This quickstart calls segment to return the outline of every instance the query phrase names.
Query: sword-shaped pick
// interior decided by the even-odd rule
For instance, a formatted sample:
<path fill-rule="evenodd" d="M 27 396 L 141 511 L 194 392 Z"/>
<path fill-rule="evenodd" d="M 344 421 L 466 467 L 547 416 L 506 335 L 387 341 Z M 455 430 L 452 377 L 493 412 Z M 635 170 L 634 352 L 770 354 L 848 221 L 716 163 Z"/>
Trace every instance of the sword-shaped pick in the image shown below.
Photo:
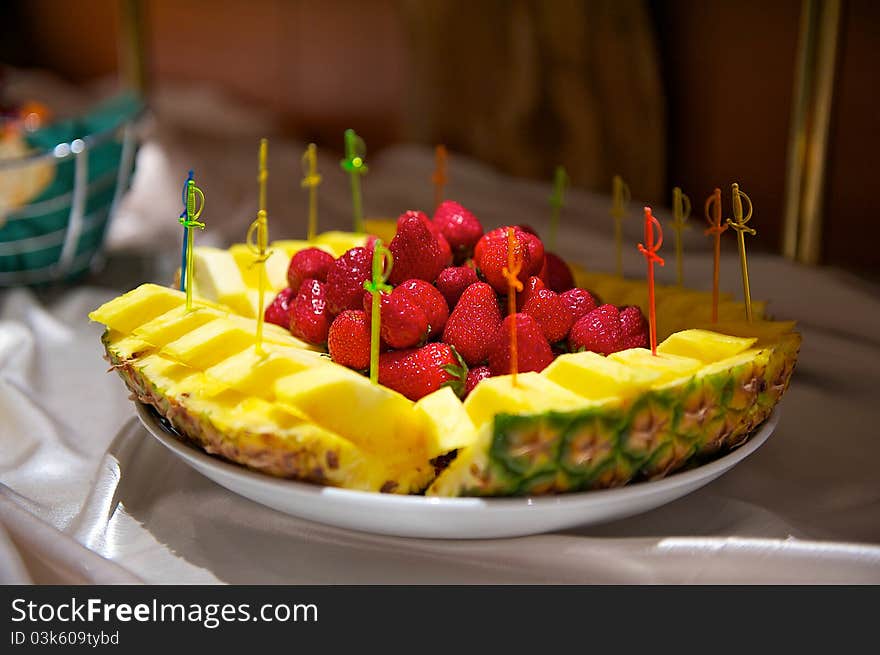
<path fill-rule="evenodd" d="M 680 187 L 673 187 L 673 200 L 672 204 L 673 212 L 673 221 L 672 225 L 675 232 L 675 244 L 677 283 L 680 287 L 683 283 L 683 251 L 682 230 L 688 226 L 687 221 L 691 213 L 691 203 L 689 197 L 683 193 Z"/>
<path fill-rule="evenodd" d="M 551 207 L 551 213 L 549 235 L 549 246 L 551 251 L 555 251 L 559 219 L 562 207 L 564 206 L 564 197 L 565 189 L 569 186 L 570 182 L 566 169 L 561 164 L 555 168 L 553 190 L 549 198 L 549 202 Z"/>
<path fill-rule="evenodd" d="M 722 224 L 722 215 L 721 192 L 718 187 L 706 200 L 704 207 L 705 218 L 709 226 L 703 233 L 714 237 L 714 255 L 711 320 L 713 324 L 718 322 L 719 287 L 720 257 L 720 238 L 722 233 L 727 230 L 728 224 Z"/>
<path fill-rule="evenodd" d="M 258 354 L 263 354 L 264 299 L 267 283 L 266 277 L 265 262 L 272 253 L 268 249 L 268 226 L 266 206 L 266 185 L 268 176 L 267 163 L 267 141 L 264 137 L 260 143 L 258 163 L 259 206 L 257 217 L 250 225 L 246 237 L 247 246 L 255 256 L 255 264 L 259 267 L 258 290 L 258 310 L 257 315 L 255 349 Z"/>
<path fill-rule="evenodd" d="M 341 167 L 350 174 L 353 210 L 353 217 L 354 231 L 358 233 L 365 233 L 365 228 L 363 219 L 360 177 L 368 173 L 368 168 L 365 162 L 366 146 L 364 142 L 353 129 L 347 129 L 344 134 L 345 142 L 345 158 L 340 163 Z"/>
<path fill-rule="evenodd" d="M 508 283 L 508 313 L 510 324 L 509 342 L 510 350 L 510 372 L 512 376 L 512 386 L 517 387 L 518 360 L 517 325 L 516 316 L 516 293 L 523 290 L 523 283 L 518 279 L 522 268 L 522 263 L 517 256 L 515 232 L 513 227 L 507 227 L 507 266 L 502 267 L 502 272 Z"/>
<path fill-rule="evenodd" d="M 445 146 L 441 144 L 436 146 L 435 151 L 435 169 L 431 177 L 435 192 L 434 203 L 435 210 L 440 205 L 443 200 L 445 186 L 448 182 L 447 173 L 447 151 Z"/>
<path fill-rule="evenodd" d="M 320 184 L 322 180 L 321 175 L 317 171 L 316 144 L 310 143 L 302 157 L 302 161 L 304 176 L 301 182 L 301 187 L 309 189 L 309 202 L 308 219 L 307 240 L 313 241 L 317 233 L 317 188 Z"/>
<path fill-rule="evenodd" d="M 652 355 L 656 356 L 657 339 L 654 270 L 654 263 L 664 266 L 666 262 L 656 253 L 662 245 L 663 239 L 662 227 L 658 220 L 653 215 L 650 207 L 644 207 L 645 222 L 644 233 L 646 242 L 638 244 L 638 250 L 645 258 L 647 266 L 650 342 Z M 654 226 L 658 232 L 658 240 L 654 242 Z"/>
<path fill-rule="evenodd" d="M 622 221 L 627 211 L 627 207 L 631 197 L 630 190 L 628 186 L 619 175 L 615 175 L 612 182 L 612 203 L 611 214 L 614 219 L 615 227 L 616 261 L 616 271 L 617 275 L 622 277 L 623 273 L 622 262 Z"/>
<path fill-rule="evenodd" d="M 755 237 L 756 231 L 746 225 L 752 217 L 753 209 L 752 203 L 747 194 L 741 191 L 737 183 L 732 183 L 732 189 L 733 219 L 728 218 L 726 222 L 728 226 L 732 227 L 737 233 L 742 276 L 744 299 L 747 320 L 751 322 L 753 318 L 750 291 L 745 244 L 745 232 Z M 743 212 L 743 199 L 747 204 L 748 208 L 745 216 Z"/>
<path fill-rule="evenodd" d="M 189 230 L 184 225 L 183 230 L 183 236 L 181 252 L 181 260 L 179 286 L 180 291 L 185 291 L 187 252 L 188 236 Z M 182 188 L 182 211 L 179 216 L 179 219 L 185 219 L 187 210 L 187 197 L 189 186 L 189 182 L 193 180 L 194 173 L 191 168 Z"/>
<path fill-rule="evenodd" d="M 364 282 L 364 287 L 371 295 L 371 316 L 370 325 L 371 329 L 370 354 L 370 379 L 372 384 L 378 384 L 380 343 L 381 293 L 390 293 L 393 289 L 387 282 L 393 266 L 393 256 L 389 249 L 385 247 L 381 239 L 376 239 L 373 248 L 372 271 L 371 279 Z"/>
<path fill-rule="evenodd" d="M 204 207 L 205 198 L 203 192 L 196 185 L 191 173 L 186 182 L 186 194 L 185 211 L 179 216 L 179 221 L 186 231 L 184 242 L 185 274 L 182 270 L 182 278 L 186 295 L 186 312 L 192 310 L 193 258 L 193 228 L 205 229 L 205 224 L 198 221 Z M 200 201 L 196 202 L 198 197 Z"/>

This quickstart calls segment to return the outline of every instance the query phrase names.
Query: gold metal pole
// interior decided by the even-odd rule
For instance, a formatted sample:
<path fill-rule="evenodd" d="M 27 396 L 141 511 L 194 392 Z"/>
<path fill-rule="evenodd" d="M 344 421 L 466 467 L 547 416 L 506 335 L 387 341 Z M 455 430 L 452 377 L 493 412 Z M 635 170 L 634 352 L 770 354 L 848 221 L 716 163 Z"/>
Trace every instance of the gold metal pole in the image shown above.
<path fill-rule="evenodd" d="M 822 212 L 829 129 L 840 27 L 841 0 L 803 0 L 790 129 L 784 214 L 783 249 L 785 256 L 807 264 L 817 264 L 821 256 Z"/>

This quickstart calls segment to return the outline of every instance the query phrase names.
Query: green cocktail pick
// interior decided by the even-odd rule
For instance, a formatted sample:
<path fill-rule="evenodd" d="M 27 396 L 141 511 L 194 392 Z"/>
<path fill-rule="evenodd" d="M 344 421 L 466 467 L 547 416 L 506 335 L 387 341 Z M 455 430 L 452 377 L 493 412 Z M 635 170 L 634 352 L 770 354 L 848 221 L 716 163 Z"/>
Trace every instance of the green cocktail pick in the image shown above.
<path fill-rule="evenodd" d="M 383 292 L 390 293 L 392 288 L 387 281 L 393 266 L 393 257 L 389 249 L 385 247 L 379 238 L 374 243 L 374 249 L 372 263 L 372 276 L 370 280 L 364 282 L 364 288 L 372 294 L 371 315 L 370 377 L 371 383 L 378 384 L 378 369 L 380 344 L 381 296 Z"/>
<path fill-rule="evenodd" d="M 560 165 L 555 169 L 553 190 L 549 198 L 551 209 L 551 213 L 549 235 L 549 245 L 551 251 L 555 251 L 559 219 L 562 207 L 564 206 L 564 197 L 565 189 L 570 185 L 570 179 L 564 166 Z"/>
<path fill-rule="evenodd" d="M 186 192 L 186 208 L 184 216 L 179 217 L 179 222 L 186 229 L 185 250 L 185 258 L 186 262 L 184 282 L 186 297 L 186 312 L 191 311 L 192 307 L 193 261 L 193 228 L 204 229 L 206 225 L 198 220 L 203 210 L 205 199 L 202 190 L 196 186 L 194 179 L 190 176 L 187 181 Z M 201 200 L 197 203 L 197 197 Z"/>
<path fill-rule="evenodd" d="M 340 163 L 341 167 L 350 174 L 352 195 L 354 231 L 358 233 L 365 233 L 363 217 L 360 178 L 368 172 L 368 168 L 365 162 L 366 148 L 364 141 L 356 133 L 353 129 L 347 129 L 344 134 L 345 140 L 345 158 Z"/>

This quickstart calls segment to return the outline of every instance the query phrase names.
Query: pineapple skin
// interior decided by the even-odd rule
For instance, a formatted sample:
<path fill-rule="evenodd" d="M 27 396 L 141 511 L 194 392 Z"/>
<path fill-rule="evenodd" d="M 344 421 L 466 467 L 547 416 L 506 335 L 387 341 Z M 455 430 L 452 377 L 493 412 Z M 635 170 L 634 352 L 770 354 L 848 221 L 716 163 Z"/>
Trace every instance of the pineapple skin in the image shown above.
<path fill-rule="evenodd" d="M 764 345 L 742 363 L 641 393 L 628 402 L 565 412 L 551 411 L 534 414 L 500 414 L 484 427 L 475 444 L 463 451 L 427 490 L 427 495 L 448 496 L 504 496 L 549 494 L 621 486 L 635 480 L 656 479 L 741 445 L 768 417 L 788 387 L 800 347 L 801 335 L 792 331 L 771 345 Z"/>

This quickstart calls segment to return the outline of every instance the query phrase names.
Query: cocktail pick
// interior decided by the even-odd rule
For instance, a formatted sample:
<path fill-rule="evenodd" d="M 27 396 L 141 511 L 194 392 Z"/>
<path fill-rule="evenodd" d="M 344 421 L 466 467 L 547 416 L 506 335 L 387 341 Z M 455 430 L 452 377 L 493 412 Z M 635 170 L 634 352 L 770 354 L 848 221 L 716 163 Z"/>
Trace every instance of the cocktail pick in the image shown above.
<path fill-rule="evenodd" d="M 517 323 L 514 316 L 516 312 L 516 293 L 523 290 L 523 285 L 518 276 L 521 271 L 522 263 L 516 256 L 516 239 L 513 227 L 507 227 L 508 248 L 507 257 L 507 266 L 502 267 L 502 272 L 508 283 L 508 314 L 511 318 L 510 323 L 510 356 L 512 380 L 512 385 L 516 387 L 518 368 Z"/>
<path fill-rule="evenodd" d="M 258 310 L 256 320 L 256 332 L 255 349 L 259 354 L 263 354 L 262 342 L 263 338 L 264 312 L 264 299 L 267 283 L 266 276 L 265 263 L 272 252 L 267 250 L 268 244 L 268 226 L 266 206 L 266 184 L 268 176 L 267 163 L 267 141 L 264 137 L 260 143 L 258 163 L 259 205 L 257 217 L 250 225 L 246 237 L 247 246 L 255 256 L 254 264 L 258 266 Z"/>
<path fill-rule="evenodd" d="M 182 274 L 186 295 L 186 312 L 190 311 L 192 307 L 193 261 L 193 228 L 205 229 L 205 224 L 198 221 L 204 207 L 205 198 L 201 189 L 196 186 L 193 177 L 189 176 L 186 183 L 186 194 L 185 211 L 179 218 L 180 224 L 184 227 L 186 234 L 184 241 L 185 245 L 185 250 L 184 254 L 185 264 Z"/>
<path fill-rule="evenodd" d="M 565 189 L 569 186 L 570 182 L 566 169 L 561 164 L 555 168 L 553 190 L 549 198 L 549 202 L 551 207 L 551 214 L 549 234 L 549 244 L 550 250 L 555 250 L 558 230 L 559 219 L 562 207 L 564 206 L 564 197 Z"/>
<path fill-rule="evenodd" d="M 722 215 L 721 192 L 717 187 L 712 194 L 706 199 L 704 207 L 705 218 L 709 226 L 704 232 L 705 235 L 711 235 L 714 239 L 714 255 L 711 322 L 716 324 L 718 320 L 719 288 L 720 256 L 720 242 L 721 234 L 728 228 L 728 224 L 722 224 Z"/>
<path fill-rule="evenodd" d="M 652 354 L 656 356 L 657 339 L 656 322 L 654 263 L 664 266 L 665 262 L 657 253 L 663 243 L 663 236 L 661 224 L 653 215 L 650 207 L 644 207 L 645 222 L 644 233 L 645 243 L 638 244 L 638 249 L 646 259 L 647 267 L 650 343 Z M 654 226 L 658 232 L 658 241 L 654 241 Z"/>
<path fill-rule="evenodd" d="M 447 173 L 447 151 L 445 146 L 441 144 L 436 146 L 435 151 L 435 169 L 431 177 L 435 192 L 434 203 L 435 210 L 443 200 L 445 186 L 448 182 Z"/>
<path fill-rule="evenodd" d="M 317 205 L 318 201 L 317 188 L 323 179 L 317 171 L 316 144 L 310 143 L 303 155 L 302 160 L 304 176 L 301 182 L 301 187 L 309 189 L 309 200 L 308 221 L 307 238 L 310 242 L 314 239 L 317 233 Z"/>
<path fill-rule="evenodd" d="M 747 320 L 751 322 L 753 318 L 750 291 L 745 244 L 745 232 L 755 237 L 756 231 L 746 225 L 752 217 L 753 209 L 752 203 L 747 194 L 741 191 L 737 183 L 732 183 L 732 189 L 733 219 L 728 218 L 726 223 L 737 232 L 742 275 L 744 299 Z M 747 204 L 748 208 L 745 216 L 743 212 L 743 199 Z"/>
<path fill-rule="evenodd" d="M 612 204 L 611 213 L 615 223 L 616 265 L 616 274 L 621 277 L 623 273 L 622 258 L 622 221 L 627 211 L 627 207 L 631 197 L 630 190 L 628 186 L 619 175 L 615 175 L 612 184 Z"/>
<path fill-rule="evenodd" d="M 687 221 L 691 213 L 691 203 L 689 197 L 677 186 L 673 188 L 673 199 L 672 203 L 673 213 L 673 228 L 675 231 L 675 245 L 677 283 L 680 287 L 683 283 L 683 251 L 682 230 L 688 226 Z"/>
<path fill-rule="evenodd" d="M 363 217 L 360 178 L 368 172 L 368 168 L 365 162 L 366 148 L 364 141 L 356 133 L 353 129 L 347 129 L 344 134 L 345 142 L 345 158 L 340 163 L 341 167 L 350 174 L 353 209 L 353 217 L 354 231 L 358 233 L 365 233 Z"/>
<path fill-rule="evenodd" d="M 375 239 L 374 246 L 371 279 L 364 282 L 364 288 L 372 294 L 371 313 L 370 371 L 370 379 L 373 384 L 378 384 L 380 340 L 381 300 L 381 293 L 390 293 L 393 288 L 387 282 L 393 266 L 393 255 L 380 239 Z"/>
<path fill-rule="evenodd" d="M 187 251 L 188 237 L 189 230 L 184 225 L 181 253 L 181 260 L 179 286 L 180 291 L 185 291 Z M 182 188 L 182 211 L 178 219 L 185 219 L 187 210 L 187 197 L 189 186 L 189 182 L 193 180 L 194 173 L 191 168 Z"/>

